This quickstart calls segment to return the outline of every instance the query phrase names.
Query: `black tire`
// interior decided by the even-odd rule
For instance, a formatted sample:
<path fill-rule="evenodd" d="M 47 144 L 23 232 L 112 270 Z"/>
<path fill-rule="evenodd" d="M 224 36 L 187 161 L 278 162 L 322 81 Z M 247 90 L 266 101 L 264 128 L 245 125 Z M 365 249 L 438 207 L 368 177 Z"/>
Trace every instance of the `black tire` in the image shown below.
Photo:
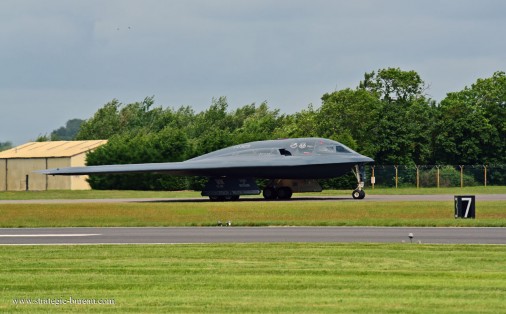
<path fill-rule="evenodd" d="M 293 194 L 292 190 L 288 187 L 282 187 L 277 190 L 278 197 L 279 199 L 283 200 L 287 200 L 291 198 Z"/>
<path fill-rule="evenodd" d="M 263 191 L 263 195 L 264 199 L 269 200 L 275 200 L 277 197 L 278 196 L 276 190 L 274 188 L 270 187 L 266 187 Z"/>
<path fill-rule="evenodd" d="M 354 190 L 352 193 L 352 197 L 355 199 L 360 199 L 360 192 L 362 192 L 358 190 Z"/>
<path fill-rule="evenodd" d="M 360 193 L 359 199 L 364 199 L 366 195 L 366 194 L 364 190 L 360 190 L 360 191 L 359 195 Z"/>

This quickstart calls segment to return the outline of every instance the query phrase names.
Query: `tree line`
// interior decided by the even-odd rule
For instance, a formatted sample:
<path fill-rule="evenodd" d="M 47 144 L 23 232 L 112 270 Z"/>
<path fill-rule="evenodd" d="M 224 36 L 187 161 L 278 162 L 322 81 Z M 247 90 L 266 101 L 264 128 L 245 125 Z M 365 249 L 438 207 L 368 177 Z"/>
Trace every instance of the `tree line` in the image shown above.
<path fill-rule="evenodd" d="M 124 105 L 115 99 L 104 105 L 89 119 L 80 124 L 75 140 L 109 139 L 108 143 L 88 155 L 86 164 L 91 165 L 118 163 L 133 163 L 181 161 L 228 146 L 251 141 L 295 137 L 323 137 L 336 140 L 363 154 L 375 159 L 376 164 L 393 165 L 447 164 L 451 165 L 496 164 L 506 164 L 506 76 L 504 72 L 496 72 L 490 78 L 481 79 L 460 91 L 449 93 L 439 104 L 426 95 L 427 86 L 416 71 L 405 71 L 398 68 L 387 68 L 365 74 L 363 80 L 354 88 L 348 88 L 324 94 L 321 106 L 315 109 L 312 105 L 294 114 L 282 114 L 279 109 L 270 109 L 267 103 L 247 105 L 230 111 L 226 97 L 214 98 L 209 108 L 201 112 L 195 112 L 191 107 L 165 108 L 154 106 L 154 97 L 147 97 L 142 101 Z M 91 176 L 90 182 L 93 188 L 155 189 L 173 189 L 198 188 L 200 180 L 145 174 L 137 175 Z"/>
<path fill-rule="evenodd" d="M 12 142 L 8 141 L 4 142 L 0 142 L 0 151 L 6 150 L 12 148 Z"/>

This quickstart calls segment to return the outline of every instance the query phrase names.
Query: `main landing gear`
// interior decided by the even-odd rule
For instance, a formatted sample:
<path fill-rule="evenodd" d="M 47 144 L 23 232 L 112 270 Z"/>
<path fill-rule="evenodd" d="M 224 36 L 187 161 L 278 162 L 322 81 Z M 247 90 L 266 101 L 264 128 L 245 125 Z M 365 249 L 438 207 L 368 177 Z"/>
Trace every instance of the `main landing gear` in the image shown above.
<path fill-rule="evenodd" d="M 353 172 L 354 173 L 357 179 L 357 183 L 358 183 L 357 187 L 352 193 L 352 197 L 355 199 L 364 199 L 366 194 L 364 190 L 363 190 L 365 179 L 365 169 L 364 165 L 355 165 L 355 169 L 354 167 Z"/>
<path fill-rule="evenodd" d="M 263 197 L 267 200 L 276 200 L 274 199 L 286 200 L 290 199 L 292 197 L 293 193 L 292 189 L 289 187 L 281 187 L 277 188 L 267 186 L 263 191 Z"/>
<path fill-rule="evenodd" d="M 288 200 L 292 197 L 293 193 L 316 192 L 321 192 L 322 189 L 317 180 L 311 179 L 272 179 L 263 190 L 263 195 L 266 200 Z"/>

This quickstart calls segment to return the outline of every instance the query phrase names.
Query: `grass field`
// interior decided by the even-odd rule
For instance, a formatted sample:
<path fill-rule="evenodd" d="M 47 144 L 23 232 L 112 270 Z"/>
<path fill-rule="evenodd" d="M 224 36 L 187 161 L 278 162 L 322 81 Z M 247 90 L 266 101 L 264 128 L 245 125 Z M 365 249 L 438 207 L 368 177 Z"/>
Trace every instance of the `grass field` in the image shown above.
<path fill-rule="evenodd" d="M 0 312 L 50 313 L 57 312 L 114 312 L 121 313 L 170 312 L 255 313 L 374 312 L 407 313 L 495 313 L 504 312 L 506 305 L 506 251 L 503 246 L 388 244 L 211 244 L 207 245 L 44 246 L 1 247 L 0 255 L 0 277 L 1 287 Z M 71 299 L 75 300 L 114 300 L 114 305 L 67 304 L 57 305 L 33 303 L 62 303 Z M 29 299 L 33 304 L 15 304 Z"/>
<path fill-rule="evenodd" d="M 382 313 L 498 313 L 506 310 L 506 250 L 504 246 L 488 245 L 356 244 L 321 243 L 286 243 L 278 244 L 120 245 L 58 246 L 0 246 L 0 313 L 53 313 L 58 312 L 101 313 L 165 313 L 169 312 L 252 313 L 376 312 Z M 501 201 L 480 202 L 476 205 L 477 220 L 453 219 L 453 202 L 365 202 L 340 200 L 327 202 L 167 202 L 121 203 L 33 204 L 0 204 L 0 227 L 124 226 L 202 226 L 215 225 L 217 221 L 232 221 L 234 225 L 350 225 L 403 226 L 506 226 L 506 203 Z M 198 192 L 73 191 L 49 192 L 0 192 L 0 199 L 49 199 L 198 197 Z M 462 189 L 398 189 L 395 194 L 483 194 L 506 193 L 504 187 Z M 349 195 L 349 191 L 326 191 L 323 195 Z M 392 190 L 376 189 L 369 194 L 391 194 Z M 86 304 L 91 302 L 105 302 L 110 304 Z"/>
<path fill-rule="evenodd" d="M 305 202 L 226 202 L 222 203 L 208 202 L 176 202 L 108 203 L 48 204 L 1 204 L 0 209 L 0 227 L 117 227 L 164 226 L 213 226 L 219 221 L 232 221 L 234 226 L 266 226 L 271 225 L 294 226 L 491 226 L 499 227 L 506 226 L 506 201 L 493 201 L 481 202 L 476 205 L 476 219 L 454 219 L 453 201 L 421 202 L 366 202 L 341 200 L 343 201 Z"/>

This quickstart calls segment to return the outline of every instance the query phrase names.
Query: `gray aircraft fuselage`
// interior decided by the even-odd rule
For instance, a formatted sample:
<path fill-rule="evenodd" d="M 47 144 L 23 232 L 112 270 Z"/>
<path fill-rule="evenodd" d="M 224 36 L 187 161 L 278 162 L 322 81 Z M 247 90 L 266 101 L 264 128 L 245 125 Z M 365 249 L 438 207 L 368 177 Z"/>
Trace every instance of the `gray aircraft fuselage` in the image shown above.
<path fill-rule="evenodd" d="M 211 182 L 213 178 L 228 178 L 226 186 L 235 186 L 227 191 L 220 191 L 221 195 L 238 195 L 249 194 L 259 189 L 251 183 L 252 188 L 243 193 L 240 187 L 234 188 L 244 182 L 236 180 L 248 179 L 248 185 L 251 179 L 293 179 L 298 180 L 331 178 L 340 176 L 349 172 L 355 168 L 359 187 L 354 191 L 353 198 L 363 198 L 366 194 L 361 190 L 365 175 L 363 169 L 364 164 L 374 162 L 371 158 L 362 155 L 336 141 L 320 138 L 297 138 L 289 139 L 260 141 L 241 144 L 222 149 L 182 162 L 106 165 L 78 167 L 58 168 L 36 171 L 40 173 L 50 175 L 80 175 L 103 174 L 140 173 L 157 173 L 184 176 L 202 176 L 209 177 Z M 286 186 L 278 186 L 274 184 L 264 190 L 264 196 L 268 188 L 274 189 L 274 194 L 281 193 L 284 197 L 289 198 L 293 189 L 287 190 Z M 213 192 L 203 191 L 203 196 Z M 221 186 L 221 181 L 216 184 Z M 214 185 L 212 189 L 217 189 Z"/>
<path fill-rule="evenodd" d="M 264 141 L 242 144 L 219 150 L 187 161 L 194 163 L 205 163 L 209 166 L 199 175 L 212 176 L 250 177 L 272 179 L 319 179 L 337 177 L 349 172 L 354 165 L 374 162 L 371 158 L 359 154 L 337 142 L 319 138 L 300 138 L 291 139 Z"/>

